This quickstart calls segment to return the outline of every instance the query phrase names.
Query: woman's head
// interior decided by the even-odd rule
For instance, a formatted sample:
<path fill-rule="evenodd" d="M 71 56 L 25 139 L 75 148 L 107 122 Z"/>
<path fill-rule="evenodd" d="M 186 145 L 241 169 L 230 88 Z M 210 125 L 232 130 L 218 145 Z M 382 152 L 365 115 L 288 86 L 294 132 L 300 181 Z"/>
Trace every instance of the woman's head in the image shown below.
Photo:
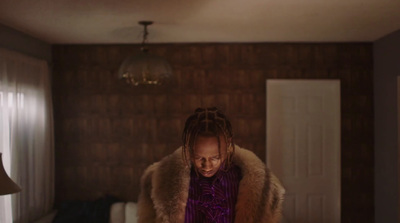
<path fill-rule="evenodd" d="M 234 149 L 232 138 L 233 137 L 231 123 L 225 115 L 216 108 L 198 108 L 186 121 L 186 122 L 182 137 L 183 143 L 183 157 L 187 163 L 191 162 L 194 166 L 196 171 L 206 177 L 210 177 L 214 175 L 223 164 L 223 168 L 227 168 L 230 166 Z"/>

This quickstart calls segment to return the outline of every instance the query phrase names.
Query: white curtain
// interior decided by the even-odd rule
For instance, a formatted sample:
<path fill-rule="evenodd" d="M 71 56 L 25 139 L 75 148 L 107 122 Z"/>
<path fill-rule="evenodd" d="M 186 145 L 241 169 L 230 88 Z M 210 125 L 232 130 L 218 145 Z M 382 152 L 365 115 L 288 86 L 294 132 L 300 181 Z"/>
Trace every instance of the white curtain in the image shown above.
<path fill-rule="evenodd" d="M 0 48 L 0 151 L 3 155 L 3 162 L 8 175 L 22 188 L 21 192 L 11 195 L 0 196 L 0 223 L 28 223 L 44 215 L 53 208 L 54 196 L 54 164 L 53 121 L 49 69 L 46 61 L 33 58 L 11 51 Z"/>

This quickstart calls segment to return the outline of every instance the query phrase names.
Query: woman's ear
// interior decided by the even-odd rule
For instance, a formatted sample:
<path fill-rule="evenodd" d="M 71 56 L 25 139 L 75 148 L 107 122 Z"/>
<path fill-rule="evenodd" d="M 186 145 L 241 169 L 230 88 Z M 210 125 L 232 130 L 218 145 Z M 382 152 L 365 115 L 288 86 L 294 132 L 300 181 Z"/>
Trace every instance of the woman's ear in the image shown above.
<path fill-rule="evenodd" d="M 233 146 L 234 146 L 232 142 L 232 138 L 228 138 L 227 143 L 227 148 L 228 154 L 233 152 Z"/>
<path fill-rule="evenodd" d="M 232 139 L 233 138 L 228 138 L 227 143 L 227 145 L 228 147 L 233 146 Z"/>

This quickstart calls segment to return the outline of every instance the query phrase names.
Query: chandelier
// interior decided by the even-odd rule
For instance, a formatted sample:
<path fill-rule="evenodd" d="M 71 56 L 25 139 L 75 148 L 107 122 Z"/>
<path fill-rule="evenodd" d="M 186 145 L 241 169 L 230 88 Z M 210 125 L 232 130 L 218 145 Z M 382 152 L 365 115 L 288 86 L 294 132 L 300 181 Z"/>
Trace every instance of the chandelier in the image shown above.
<path fill-rule="evenodd" d="M 143 38 L 140 53 L 132 56 L 127 57 L 122 63 L 119 69 L 118 73 L 118 77 L 125 80 L 129 84 L 134 86 L 143 85 L 160 85 L 172 76 L 172 70 L 168 62 L 162 57 L 150 54 L 148 49 L 146 45 L 147 41 L 148 31 L 146 27 L 154 23 L 151 21 L 139 21 L 139 24 L 144 27 Z"/>

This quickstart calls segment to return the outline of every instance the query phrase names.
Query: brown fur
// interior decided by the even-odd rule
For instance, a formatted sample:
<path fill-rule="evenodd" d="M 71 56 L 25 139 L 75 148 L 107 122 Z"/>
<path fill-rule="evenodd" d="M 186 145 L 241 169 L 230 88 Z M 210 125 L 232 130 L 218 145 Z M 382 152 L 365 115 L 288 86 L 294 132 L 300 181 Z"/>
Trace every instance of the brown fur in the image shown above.
<path fill-rule="evenodd" d="M 183 223 L 184 221 L 186 204 L 188 196 L 189 183 L 190 179 L 190 168 L 186 165 L 181 156 L 182 152 L 180 148 L 172 154 L 164 158 L 160 161 L 148 167 L 141 179 L 141 192 L 139 196 L 138 207 L 138 215 L 140 223 Z M 280 221 L 283 198 L 285 190 L 281 185 L 278 179 L 267 169 L 262 161 L 252 152 L 236 146 L 236 151 L 233 159 L 233 163 L 240 167 L 243 177 L 239 185 L 238 199 L 236 205 L 236 212 L 235 223 L 251 223 L 255 222 L 276 223 Z"/>

